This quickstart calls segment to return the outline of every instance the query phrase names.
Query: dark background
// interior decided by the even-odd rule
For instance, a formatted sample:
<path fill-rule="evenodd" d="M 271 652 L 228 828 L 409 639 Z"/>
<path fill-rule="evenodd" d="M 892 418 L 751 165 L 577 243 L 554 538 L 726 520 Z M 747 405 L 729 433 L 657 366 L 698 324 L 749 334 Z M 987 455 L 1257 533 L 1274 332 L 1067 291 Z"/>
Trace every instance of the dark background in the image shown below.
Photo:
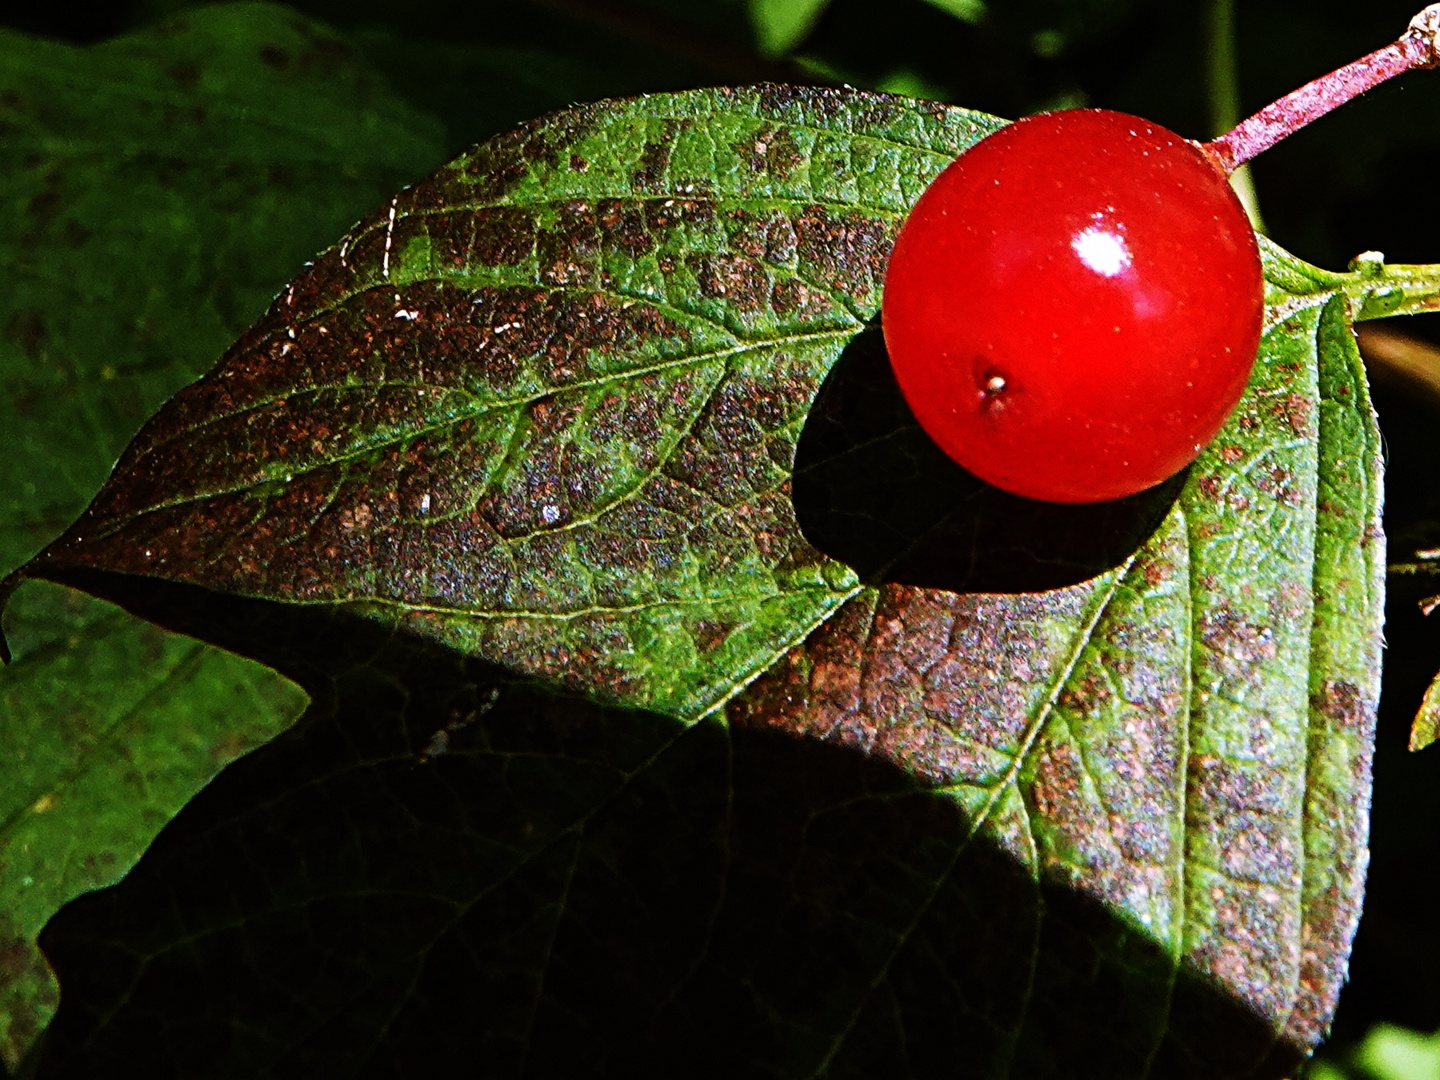
<path fill-rule="evenodd" d="M 972 26 L 921 0 L 834 0 L 788 59 L 759 54 L 745 0 L 449 0 L 303 0 L 292 5 L 342 30 L 411 102 L 444 120 L 452 153 L 542 112 L 594 98 L 765 79 L 832 82 L 917 93 L 1005 116 L 1085 104 L 1134 111 L 1194 138 L 1215 134 L 1206 62 L 1212 5 L 1170 0 L 990 0 L 986 21 Z M 1416 609 L 1426 583 L 1392 577 L 1386 634 L 1388 646 L 1375 769 L 1372 856 L 1366 908 L 1327 1058 L 1337 1061 L 1374 1024 L 1384 1020 L 1427 1032 L 1440 1029 L 1440 935 L 1431 912 L 1440 889 L 1440 747 L 1413 756 L 1405 750 L 1409 721 L 1440 661 L 1440 629 Z M 1440 73 L 1419 72 L 1379 88 L 1264 155 L 1253 170 L 1268 235 L 1298 256 L 1336 270 L 1361 250 L 1382 250 L 1391 262 L 1440 262 L 1440 217 L 1434 210 L 1436 170 L 1440 163 Z M 1240 106 L 1246 114 L 1301 83 L 1395 38 L 1419 0 L 1271 2 L 1247 0 L 1233 18 Z M 1435 405 L 1378 377 L 1375 393 L 1388 455 L 1387 525 L 1392 561 L 1404 561 L 1415 548 L 1440 544 Z M 77 43 L 103 39 L 187 6 L 182 0 L 124 0 L 82 13 L 62 4 L 0 8 L 0 24 Z M 1398 329 L 1440 342 L 1440 317 L 1405 319 Z"/>

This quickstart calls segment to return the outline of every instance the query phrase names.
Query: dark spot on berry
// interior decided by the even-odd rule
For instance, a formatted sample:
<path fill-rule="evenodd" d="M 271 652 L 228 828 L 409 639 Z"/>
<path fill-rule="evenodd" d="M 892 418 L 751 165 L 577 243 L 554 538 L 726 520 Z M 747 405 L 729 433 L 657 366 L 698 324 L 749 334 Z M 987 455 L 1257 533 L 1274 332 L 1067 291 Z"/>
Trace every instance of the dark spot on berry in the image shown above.
<path fill-rule="evenodd" d="M 977 357 L 973 363 L 978 406 L 981 411 L 987 413 L 997 413 L 1004 410 L 1016 389 L 1006 372 L 992 365 L 987 365 L 982 358 Z"/>
<path fill-rule="evenodd" d="M 275 70 L 282 70 L 289 66 L 290 58 L 285 49 L 276 45 L 265 45 L 259 51 L 259 56 L 266 65 Z"/>

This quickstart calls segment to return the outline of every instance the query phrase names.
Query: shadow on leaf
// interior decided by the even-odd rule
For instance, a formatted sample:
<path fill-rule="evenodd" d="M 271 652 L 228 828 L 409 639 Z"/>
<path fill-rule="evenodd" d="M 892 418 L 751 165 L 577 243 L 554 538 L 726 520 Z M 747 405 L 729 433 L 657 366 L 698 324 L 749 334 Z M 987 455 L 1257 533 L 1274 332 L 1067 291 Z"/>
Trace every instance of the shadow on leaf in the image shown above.
<path fill-rule="evenodd" d="M 1030 500 L 992 487 L 951 460 L 919 427 L 893 376 L 880 327 L 875 323 L 852 340 L 822 385 L 797 447 L 792 497 L 804 536 L 822 552 L 853 567 L 867 583 L 891 582 L 963 592 L 1010 592 L 1041 591 L 1076 584 L 1121 564 L 1155 531 L 1179 494 L 1186 472 L 1135 496 L 1101 503 L 1069 505 Z"/>
<path fill-rule="evenodd" d="M 969 842 L 967 820 L 953 801 L 890 764 L 838 745 L 706 720 L 686 728 L 669 718 L 559 695 L 438 647 L 335 612 L 216 596 L 190 587 L 88 573 L 73 580 L 137 612 L 271 663 L 305 684 L 315 703 L 297 728 L 228 768 L 166 828 L 126 881 L 68 905 L 41 938 L 64 989 L 36 1076 L 122 1075 L 142 1060 L 151 1072 L 193 1076 L 483 1076 L 1178 1077 L 1283 1077 L 1302 1059 L 1260 1018 L 1206 981 L 1174 965 L 1158 943 L 1080 889 L 1034 878 L 989 842 Z"/>

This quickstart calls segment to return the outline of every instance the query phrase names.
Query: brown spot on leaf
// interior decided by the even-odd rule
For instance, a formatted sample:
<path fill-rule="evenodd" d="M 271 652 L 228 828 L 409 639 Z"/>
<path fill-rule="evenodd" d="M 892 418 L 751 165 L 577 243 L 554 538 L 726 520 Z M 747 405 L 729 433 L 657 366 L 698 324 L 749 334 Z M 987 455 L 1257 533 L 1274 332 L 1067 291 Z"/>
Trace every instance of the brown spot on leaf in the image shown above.
<path fill-rule="evenodd" d="M 761 86 L 758 107 L 760 114 L 774 119 L 795 122 L 818 122 L 823 124 L 843 114 L 847 98 L 843 91 L 811 86 L 770 83 Z"/>
<path fill-rule="evenodd" d="M 481 209 L 468 216 L 472 231 L 468 241 L 445 243 L 444 247 L 459 266 L 471 262 L 484 266 L 496 267 L 518 265 L 535 251 L 537 227 L 532 213 L 523 208 L 494 207 Z M 432 240 L 448 234 L 431 225 Z"/>
<path fill-rule="evenodd" d="M 1294 393 L 1275 403 L 1271 408 L 1272 415 L 1285 421 L 1297 436 L 1307 437 L 1312 434 L 1311 427 L 1312 402 L 1306 395 Z"/>
<path fill-rule="evenodd" d="M 599 223 L 605 234 L 606 239 L 620 248 L 628 258 L 639 258 L 655 250 L 655 240 L 646 224 L 643 209 L 635 203 L 618 200 L 605 200 L 598 205 Z"/>
<path fill-rule="evenodd" d="M 598 215 L 591 205 L 582 201 L 573 201 L 558 209 L 555 222 L 540 231 L 537 240 L 540 279 L 546 284 L 565 285 L 598 284 L 600 258 L 602 246 Z"/>
<path fill-rule="evenodd" d="M 1191 961 L 1264 1016 L 1287 1016 L 1291 1005 L 1291 979 L 1298 960 L 1299 919 L 1283 891 L 1267 886 L 1221 881 L 1211 889 L 1209 898 L 1215 924 L 1191 955 Z"/>
<path fill-rule="evenodd" d="M 1368 735 L 1374 724 L 1374 709 L 1365 700 L 1361 689 L 1353 683 L 1345 680 L 1325 680 L 1321 690 L 1312 701 L 1312 706 L 1340 729 L 1364 736 Z"/>
<path fill-rule="evenodd" d="M 1254 480 L 1254 486 L 1263 493 L 1288 506 L 1298 506 L 1304 501 L 1304 495 L 1295 482 L 1294 473 L 1278 465 L 1266 471 L 1257 471 Z"/>
<path fill-rule="evenodd" d="M 752 136 L 748 136 L 734 145 L 733 149 L 753 173 L 768 174 L 780 179 L 788 179 L 805 158 L 790 127 L 781 125 L 768 125 Z"/>
<path fill-rule="evenodd" d="M 701 294 L 707 298 L 724 300 L 738 311 L 748 313 L 761 311 L 769 305 L 769 279 L 763 268 L 752 260 L 740 255 L 714 255 L 692 256 L 691 261 Z"/>
<path fill-rule="evenodd" d="M 666 170 L 669 162 L 672 144 L 668 141 L 652 141 L 647 143 L 642 153 L 639 166 L 632 174 L 632 183 L 640 191 L 658 191 L 662 189 Z"/>
<path fill-rule="evenodd" d="M 780 728 L 844 743 L 879 753 L 936 782 L 952 782 L 987 775 L 996 767 L 997 754 L 1013 750 L 1026 724 L 1023 686 L 1036 675 L 1046 651 L 1031 634 L 1023 611 L 1067 606 L 1084 594 L 1074 589 L 1030 597 L 985 597 L 886 585 L 874 600 L 858 597 L 760 678 L 730 708 L 732 723 Z"/>
<path fill-rule="evenodd" d="M 857 212 L 849 212 L 839 216 L 829 209 L 811 206 L 796 219 L 797 253 L 802 273 L 808 279 L 862 304 L 869 302 L 879 289 L 894 238 L 896 222 L 867 217 Z"/>
<path fill-rule="evenodd" d="M 601 105 L 571 109 L 524 125 L 494 138 L 476 148 L 457 164 L 457 179 L 468 180 L 472 197 L 484 200 L 498 200 L 507 195 L 536 167 L 559 168 L 563 159 L 568 161 L 571 147 L 582 140 L 595 126 L 597 117 L 603 110 Z"/>
<path fill-rule="evenodd" d="M 1068 709 L 1084 713 L 1103 706 L 1113 697 L 1106 679 L 1098 671 L 1090 671 L 1076 684 L 1067 685 L 1060 695 L 1059 704 Z"/>
<path fill-rule="evenodd" d="M 1201 641 L 1227 666 L 1253 667 L 1278 656 L 1278 649 L 1273 628 L 1244 622 L 1228 604 L 1222 603 L 1202 617 L 1199 627 Z"/>

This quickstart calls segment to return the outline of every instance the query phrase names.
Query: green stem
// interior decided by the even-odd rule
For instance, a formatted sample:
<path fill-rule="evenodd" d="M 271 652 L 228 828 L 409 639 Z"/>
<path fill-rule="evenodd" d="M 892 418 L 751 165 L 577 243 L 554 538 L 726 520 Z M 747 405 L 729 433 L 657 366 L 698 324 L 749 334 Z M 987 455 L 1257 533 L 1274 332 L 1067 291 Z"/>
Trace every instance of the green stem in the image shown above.
<path fill-rule="evenodd" d="M 1440 311 L 1440 264 L 1404 264 L 1386 265 L 1379 253 L 1366 253 L 1352 262 L 1352 273 L 1343 275 L 1341 289 L 1351 300 L 1356 321 Z"/>
<path fill-rule="evenodd" d="M 1235 45 L 1234 0 L 1211 0 L 1206 17 L 1206 80 L 1211 135 L 1221 136 L 1235 127 L 1242 117 L 1238 81 L 1238 62 Z M 1259 210 L 1258 199 L 1249 165 L 1245 163 L 1230 174 L 1230 182 L 1256 231 L 1265 233 L 1265 226 Z"/>

